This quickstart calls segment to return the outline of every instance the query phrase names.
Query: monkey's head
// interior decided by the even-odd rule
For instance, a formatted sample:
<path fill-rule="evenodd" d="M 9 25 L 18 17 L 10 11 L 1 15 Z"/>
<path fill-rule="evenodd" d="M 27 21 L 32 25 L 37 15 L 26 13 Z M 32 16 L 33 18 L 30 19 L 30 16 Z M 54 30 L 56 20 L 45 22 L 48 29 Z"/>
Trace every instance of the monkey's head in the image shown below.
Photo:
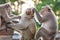
<path fill-rule="evenodd" d="M 27 8 L 25 12 L 26 16 L 25 17 L 30 19 L 34 17 L 34 12 L 33 8 Z"/>
<path fill-rule="evenodd" d="M 25 2 L 22 6 L 22 14 L 25 14 L 22 16 L 27 15 L 25 17 L 30 19 L 34 17 L 34 9 L 33 11 L 34 6 L 34 2 L 32 1 L 29 1 Z M 32 2 L 32 3 L 31 4 L 31 2 Z"/>
<path fill-rule="evenodd" d="M 40 12 L 43 16 L 44 15 L 48 13 L 46 12 L 51 12 L 52 9 L 51 8 L 49 5 L 45 5 L 47 6 L 43 6 Z"/>
<path fill-rule="evenodd" d="M 26 8 L 26 9 L 22 11 L 24 12 L 20 15 L 23 15 L 21 17 L 29 19 L 32 19 L 34 16 L 34 12 L 33 8 Z"/>
<path fill-rule="evenodd" d="M 8 15 L 10 15 L 12 11 L 11 5 L 9 4 L 8 3 L 5 7 L 8 13 Z"/>
<path fill-rule="evenodd" d="M 4 11 L 4 8 L 6 12 L 7 10 L 8 15 L 10 15 L 12 10 L 11 5 L 10 3 L 8 3 L 0 5 L 0 6 Z"/>

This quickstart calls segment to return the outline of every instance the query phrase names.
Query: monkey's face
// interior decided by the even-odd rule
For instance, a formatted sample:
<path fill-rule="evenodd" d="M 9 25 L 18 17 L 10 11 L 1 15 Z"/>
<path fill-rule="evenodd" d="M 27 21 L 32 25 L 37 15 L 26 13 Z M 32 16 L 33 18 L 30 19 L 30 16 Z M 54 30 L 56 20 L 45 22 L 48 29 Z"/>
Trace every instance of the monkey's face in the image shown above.
<path fill-rule="evenodd" d="M 40 11 L 42 15 L 43 13 L 48 11 L 48 8 L 46 7 L 42 7 L 41 11 Z"/>
<path fill-rule="evenodd" d="M 30 19 L 34 17 L 34 10 L 31 8 L 27 8 L 26 13 L 26 17 Z"/>
<path fill-rule="evenodd" d="M 42 7 L 42 8 L 40 12 L 43 16 L 49 15 L 48 14 L 49 11 L 50 13 L 50 8 L 46 6 Z"/>
<path fill-rule="evenodd" d="M 12 10 L 11 6 L 8 4 L 7 6 L 6 4 L 6 9 L 8 13 L 8 15 L 10 15 Z"/>
<path fill-rule="evenodd" d="M 8 4 L 5 5 L 1 7 L 3 8 L 7 11 L 8 15 L 10 15 L 12 10 L 11 6 Z"/>

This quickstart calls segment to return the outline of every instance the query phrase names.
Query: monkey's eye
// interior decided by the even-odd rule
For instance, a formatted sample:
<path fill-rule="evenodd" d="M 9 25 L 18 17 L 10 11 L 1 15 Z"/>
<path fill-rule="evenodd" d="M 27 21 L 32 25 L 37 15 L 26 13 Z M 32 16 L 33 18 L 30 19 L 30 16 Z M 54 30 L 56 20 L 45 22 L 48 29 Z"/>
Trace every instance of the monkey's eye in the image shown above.
<path fill-rule="evenodd" d="M 50 12 L 50 9 L 47 10 Z"/>

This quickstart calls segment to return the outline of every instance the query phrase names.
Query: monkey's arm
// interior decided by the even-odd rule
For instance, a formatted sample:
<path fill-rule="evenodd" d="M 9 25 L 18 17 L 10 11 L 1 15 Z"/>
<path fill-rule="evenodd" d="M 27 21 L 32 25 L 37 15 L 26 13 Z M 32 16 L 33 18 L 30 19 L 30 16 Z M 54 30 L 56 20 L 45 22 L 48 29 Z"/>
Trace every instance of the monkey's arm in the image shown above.
<path fill-rule="evenodd" d="M 35 23 L 31 23 L 29 26 L 29 28 L 32 34 L 35 35 L 36 31 Z"/>
<path fill-rule="evenodd" d="M 46 12 L 45 16 L 42 17 L 42 22 L 45 22 L 51 19 L 51 13 L 50 12 Z"/>
<path fill-rule="evenodd" d="M 27 26 L 20 23 L 15 23 L 17 24 L 8 24 L 8 27 L 10 27 L 16 30 L 22 30 L 27 28 Z"/>
<path fill-rule="evenodd" d="M 13 20 L 14 19 L 20 19 L 22 17 L 20 16 L 9 17 L 9 16 L 6 10 L 3 11 L 5 12 L 1 11 L 2 15 L 5 19 L 8 23 L 9 22 Z"/>
<path fill-rule="evenodd" d="M 40 16 L 38 11 L 36 11 L 38 10 L 34 8 L 35 15 L 36 15 L 39 22 L 42 22 L 42 17 Z"/>
<path fill-rule="evenodd" d="M 10 17 L 13 19 L 21 19 L 21 16 L 13 16 L 15 17 Z"/>
<path fill-rule="evenodd" d="M 40 21 L 38 22 L 42 22 L 41 23 L 46 21 L 50 18 L 48 18 L 50 14 L 51 13 L 47 13 L 48 15 L 41 17 L 38 11 L 34 8 L 34 10 L 38 20 Z"/>
<path fill-rule="evenodd" d="M 11 19 L 8 14 L 8 13 L 5 9 L 1 8 L 0 11 L 1 14 L 4 19 L 5 17 L 5 20 L 9 22 Z"/>

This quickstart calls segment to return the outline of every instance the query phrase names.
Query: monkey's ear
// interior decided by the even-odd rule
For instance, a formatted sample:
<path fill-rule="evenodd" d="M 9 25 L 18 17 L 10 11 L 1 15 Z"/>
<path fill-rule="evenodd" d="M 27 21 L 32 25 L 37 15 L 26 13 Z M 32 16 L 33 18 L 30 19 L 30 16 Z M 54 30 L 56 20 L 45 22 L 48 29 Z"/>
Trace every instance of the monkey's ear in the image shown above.
<path fill-rule="evenodd" d="M 50 8 L 49 10 L 48 8 L 48 12 L 51 12 Z"/>

